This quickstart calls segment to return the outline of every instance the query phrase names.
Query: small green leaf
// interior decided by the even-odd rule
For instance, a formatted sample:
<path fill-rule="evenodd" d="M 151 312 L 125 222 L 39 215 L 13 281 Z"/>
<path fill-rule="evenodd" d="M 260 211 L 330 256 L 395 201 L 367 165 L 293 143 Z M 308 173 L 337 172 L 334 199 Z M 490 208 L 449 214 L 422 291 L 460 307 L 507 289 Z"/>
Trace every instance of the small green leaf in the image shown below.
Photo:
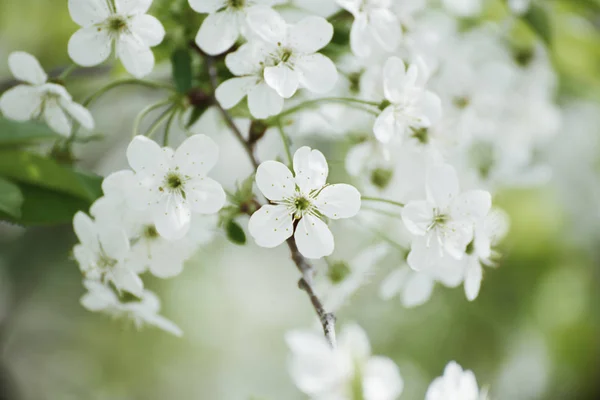
<path fill-rule="evenodd" d="M 23 201 L 23 196 L 18 186 L 11 182 L 5 179 L 0 177 L 0 211 L 4 212 L 8 214 L 13 217 L 18 218 L 21 216 L 21 208 Z"/>
<path fill-rule="evenodd" d="M 238 223 L 231 219 L 225 226 L 227 237 L 232 243 L 239 245 L 244 245 L 246 242 L 246 236 L 244 231 Z"/>
<path fill-rule="evenodd" d="M 21 183 L 44 188 L 54 191 L 64 193 L 87 200 L 89 203 L 101 196 L 101 186 L 102 178 L 91 174 L 79 172 L 69 167 L 61 165 L 54 161 L 36 154 L 26 152 L 11 150 L 0 150 L 0 176 L 5 177 L 16 183 Z"/>
<path fill-rule="evenodd" d="M 197 122 L 207 109 L 209 107 L 203 106 L 193 106 L 192 111 L 186 127 L 189 128 L 195 124 Z"/>
<path fill-rule="evenodd" d="M 177 49 L 172 55 L 171 62 L 172 60 L 172 73 L 175 86 L 178 92 L 185 95 L 192 87 L 192 60 L 189 51 L 182 49 Z"/>
<path fill-rule="evenodd" d="M 552 40 L 552 28 L 549 16 L 546 9 L 538 4 L 532 4 L 528 11 L 522 18 L 545 43 L 549 46 Z"/>
<path fill-rule="evenodd" d="M 34 122 L 20 122 L 9 120 L 3 117 L 0 117 L 0 147 L 21 146 L 34 144 L 37 142 L 46 142 L 61 139 L 60 135 L 56 133 L 46 126 L 42 124 Z"/>

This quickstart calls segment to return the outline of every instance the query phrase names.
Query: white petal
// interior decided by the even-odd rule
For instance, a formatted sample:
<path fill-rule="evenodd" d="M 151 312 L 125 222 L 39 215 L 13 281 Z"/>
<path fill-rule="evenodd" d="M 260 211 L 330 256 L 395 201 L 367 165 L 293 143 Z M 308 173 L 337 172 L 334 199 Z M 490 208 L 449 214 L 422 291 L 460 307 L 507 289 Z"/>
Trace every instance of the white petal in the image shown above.
<path fill-rule="evenodd" d="M 446 256 L 439 259 L 438 266 L 429 272 L 435 280 L 447 287 L 454 288 L 458 286 L 463 282 L 465 274 L 465 267 L 472 257 L 466 256 L 459 260 L 453 258 L 453 257 Z"/>
<path fill-rule="evenodd" d="M 410 272 L 409 268 L 405 267 L 399 268 L 394 269 L 382 282 L 379 289 L 379 294 L 382 299 L 388 300 L 395 296 L 399 294 L 406 281 L 408 277 Z"/>
<path fill-rule="evenodd" d="M 228 10 L 224 10 L 213 14 L 209 14 L 202 24 L 196 38 L 197 45 L 205 52 L 210 55 L 215 55 L 223 53 L 232 47 L 240 35 L 240 14 Z"/>
<path fill-rule="evenodd" d="M 384 109 L 382 113 L 377 117 L 374 124 L 373 129 L 374 134 L 377 140 L 382 143 L 388 143 L 393 137 L 398 135 L 396 119 L 394 115 L 394 106 L 390 105 Z"/>
<path fill-rule="evenodd" d="M 75 215 L 73 220 L 73 224 L 75 233 L 81 244 L 90 249 L 94 251 L 99 251 L 98 235 L 95 224 L 90 217 L 86 214 L 80 211 L 78 211 Z"/>
<path fill-rule="evenodd" d="M 193 10 L 199 13 L 212 13 L 216 11 L 226 5 L 226 0 L 189 0 L 190 5 Z"/>
<path fill-rule="evenodd" d="M 179 167 L 179 171 L 185 175 L 195 178 L 206 176 L 209 171 L 214 167 L 218 160 L 219 154 L 219 146 L 209 137 L 202 134 L 196 134 L 186 139 L 178 148 L 175 152 L 173 158 L 173 162 L 176 167 Z"/>
<path fill-rule="evenodd" d="M 29 53 L 17 51 L 19 52 L 14 52 L 9 55 L 8 62 L 9 67 L 15 79 L 29 83 L 33 85 L 43 85 L 47 80 L 47 75 L 36 58 Z"/>
<path fill-rule="evenodd" d="M 439 267 L 446 259 L 451 257 L 449 255 L 445 254 L 438 241 L 434 239 L 428 241 L 427 237 L 422 236 L 414 239 L 411 245 L 411 250 L 407 258 L 408 265 L 415 271 L 428 270 Z"/>
<path fill-rule="evenodd" d="M 405 205 L 401 212 L 403 222 L 409 232 L 415 235 L 425 235 L 434 218 L 434 215 L 432 207 L 430 203 L 426 201 L 414 201 Z"/>
<path fill-rule="evenodd" d="M 96 26 L 90 26 L 79 30 L 72 35 L 68 44 L 68 51 L 69 55 L 74 62 L 80 65 L 87 67 L 98 65 L 106 60 L 112 51 L 112 40 L 106 28 L 99 31 Z"/>
<path fill-rule="evenodd" d="M 0 110 L 5 117 L 19 121 L 26 121 L 35 118 L 40 111 L 42 102 L 39 90 L 33 86 L 25 85 L 18 85 L 4 92 L 0 98 Z"/>
<path fill-rule="evenodd" d="M 262 247 L 271 248 L 276 247 L 293 235 L 293 229 L 292 218 L 289 210 L 284 205 L 264 205 L 252 215 L 249 221 L 248 228 L 249 232 L 253 237 L 258 245 Z"/>
<path fill-rule="evenodd" d="M 446 210 L 447 208 L 459 193 L 459 188 L 458 177 L 454 168 L 448 164 L 432 166 L 428 171 L 426 181 L 426 185 L 428 197 L 435 203 L 436 207 L 442 210 Z"/>
<path fill-rule="evenodd" d="M 373 42 L 370 39 L 370 34 L 368 30 L 369 26 L 368 20 L 364 14 L 360 14 L 355 20 L 352 25 L 350 35 L 350 43 L 352 51 L 356 56 L 365 58 L 371 54 Z"/>
<path fill-rule="evenodd" d="M 154 314 L 150 314 L 145 316 L 146 323 L 150 324 L 160 329 L 177 337 L 183 337 L 183 332 L 176 324 L 169 320 L 159 315 Z"/>
<path fill-rule="evenodd" d="M 469 301 L 472 301 L 476 299 L 480 290 L 483 273 L 481 265 L 477 259 L 473 257 L 473 259 L 468 265 L 467 270 L 465 275 L 464 286 L 466 296 Z"/>
<path fill-rule="evenodd" d="M 160 21 L 151 15 L 144 14 L 136 16 L 129 21 L 129 29 L 138 37 L 143 41 L 145 45 L 152 47 L 156 46 L 163 41 L 165 34 L 165 30 Z"/>
<path fill-rule="evenodd" d="M 429 126 L 435 124 L 442 116 L 442 110 L 441 99 L 435 94 L 431 92 L 426 91 L 420 101 L 419 106 L 422 111 L 422 116 L 421 118 L 424 122 L 424 126 Z"/>
<path fill-rule="evenodd" d="M 393 52 L 398 47 L 402 34 L 401 26 L 397 18 L 394 13 L 387 9 L 378 9 L 370 12 L 369 15 L 370 20 L 369 23 L 371 27 L 373 36 L 379 45 L 389 52 Z"/>
<path fill-rule="evenodd" d="M 337 70 L 335 64 L 327 57 L 318 53 L 316 54 L 302 56 L 298 58 L 295 64 L 295 68 L 298 72 L 299 82 L 302 86 L 315 93 L 327 93 L 333 88 L 338 78 Z"/>
<path fill-rule="evenodd" d="M 324 186 L 326 182 L 328 174 L 328 165 L 324 155 L 319 150 L 313 150 L 307 146 L 303 146 L 296 151 L 293 158 L 293 167 L 295 174 L 296 183 L 303 193 L 307 193 L 311 190 L 320 188 Z"/>
<path fill-rule="evenodd" d="M 94 120 L 91 114 L 88 109 L 79 104 L 72 101 L 64 100 L 61 99 L 60 104 L 67 112 L 71 117 L 85 128 L 89 130 L 94 129 Z"/>
<path fill-rule="evenodd" d="M 295 191 L 295 181 L 288 167 L 281 163 L 276 161 L 269 160 L 260 164 L 257 170 L 256 177 L 256 183 L 258 188 L 267 199 L 276 201 L 285 199 L 293 196 Z"/>
<path fill-rule="evenodd" d="M 351 354 L 353 359 L 360 363 L 364 362 L 371 356 L 371 347 L 366 333 L 360 326 L 355 323 L 351 323 L 344 326 L 338 337 L 338 347 Z"/>
<path fill-rule="evenodd" d="M 68 136 L 70 134 L 72 125 L 70 120 L 65 113 L 56 100 L 47 100 L 44 106 L 44 118 L 49 127 L 56 132 L 64 136 Z"/>
<path fill-rule="evenodd" d="M 111 14 L 106 0 L 88 0 L 84 1 L 80 0 L 68 0 L 68 7 L 71 17 L 75 23 L 83 27 L 88 27 L 106 20 Z"/>
<path fill-rule="evenodd" d="M 266 67 L 264 71 L 264 76 L 266 83 L 278 93 L 282 98 L 289 98 L 294 95 L 298 88 L 299 84 L 299 73 L 282 62 L 275 67 Z"/>
<path fill-rule="evenodd" d="M 456 219 L 476 221 L 485 217 L 490 211 L 492 202 L 490 193 L 483 190 L 472 190 L 460 194 L 452 204 L 451 207 L 451 216 Z"/>
<path fill-rule="evenodd" d="M 143 283 L 139 276 L 130 270 L 126 268 L 122 267 L 115 267 L 112 272 L 112 280 L 115 285 L 119 290 L 123 290 L 133 294 L 137 297 L 141 297 L 143 294 Z"/>
<path fill-rule="evenodd" d="M 190 208 L 195 212 L 203 214 L 212 214 L 218 212 L 224 205 L 226 201 L 226 195 L 220 183 L 207 177 L 193 179 L 186 183 L 186 198 Z"/>
<path fill-rule="evenodd" d="M 264 119 L 278 114 L 282 111 L 284 103 L 284 99 L 272 88 L 264 82 L 262 82 L 253 87 L 248 94 L 248 104 L 249 110 L 253 117 L 260 119 Z"/>
<path fill-rule="evenodd" d="M 188 205 L 180 196 L 172 195 L 165 195 L 160 200 L 152 209 L 153 219 L 158 233 L 167 240 L 177 240 L 183 238 L 189 230 L 191 218 L 191 211 Z"/>
<path fill-rule="evenodd" d="M 317 259 L 331 255 L 334 249 L 334 241 L 333 236 L 326 223 L 314 216 L 310 215 L 305 215 L 298 223 L 294 237 L 300 253 L 305 257 L 311 259 Z"/>
<path fill-rule="evenodd" d="M 288 38 L 287 45 L 296 50 L 302 53 L 309 54 L 314 53 L 326 46 L 331 40 L 333 36 L 333 25 L 323 18 L 316 16 L 309 16 L 290 26 L 288 30 Z"/>
<path fill-rule="evenodd" d="M 352 217 L 356 215 L 360 209 L 361 205 L 361 196 L 359 191 L 353 186 L 346 184 L 333 184 L 325 187 L 318 195 L 315 202 L 320 212 L 321 212 L 326 216 L 333 219 L 346 218 Z"/>
<path fill-rule="evenodd" d="M 256 86 L 257 78 L 252 76 L 244 77 L 232 78 L 225 81 L 218 86 L 215 92 L 215 97 L 222 107 L 226 109 L 230 109 L 236 105 Z"/>
<path fill-rule="evenodd" d="M 103 251 L 111 258 L 117 260 L 124 260 L 130 252 L 130 245 L 129 240 L 124 230 L 116 227 L 99 225 L 98 230 L 98 235 Z"/>
<path fill-rule="evenodd" d="M 121 14 L 130 15 L 144 14 L 144 13 L 148 12 L 153 0 L 114 0 L 117 12 Z"/>
<path fill-rule="evenodd" d="M 407 281 L 401 297 L 402 304 L 407 308 L 419 306 L 427 302 L 431 296 L 435 281 L 426 274 L 422 272 L 413 272 L 412 276 Z"/>
<path fill-rule="evenodd" d="M 443 244 L 446 251 L 454 258 L 459 259 L 463 257 L 467 246 L 473 239 L 473 232 L 474 228 L 472 222 L 457 221 L 453 221 L 446 224 L 447 226 Z"/>
<path fill-rule="evenodd" d="M 118 299 L 112 290 L 99 282 L 87 280 L 83 283 L 89 291 L 81 297 L 80 302 L 83 307 L 90 311 L 95 312 L 102 311 L 118 303 Z"/>
<path fill-rule="evenodd" d="M 255 42 L 250 43 L 246 43 L 242 45 L 235 51 L 228 54 L 225 59 L 225 63 L 230 72 L 236 76 L 253 75 L 260 69 L 260 62 L 264 56 L 261 52 L 261 46 Z"/>
<path fill-rule="evenodd" d="M 181 257 L 174 256 L 173 252 L 160 247 L 152 252 L 152 258 L 150 259 L 149 268 L 150 272 L 156 277 L 164 279 L 171 278 L 179 275 L 183 271 L 184 263 L 184 259 Z M 170 242 L 165 242 L 166 247 L 170 245 Z"/>
<path fill-rule="evenodd" d="M 137 78 L 141 78 L 149 74 L 153 70 L 155 62 L 154 54 L 148 45 L 138 36 L 131 34 L 122 34 L 117 41 L 116 46 L 117 55 L 120 60 L 127 71 Z"/>
<path fill-rule="evenodd" d="M 167 160 L 165 154 L 158 144 L 152 140 L 144 136 L 138 135 L 131 142 L 128 147 L 126 152 L 129 165 L 138 174 L 150 175 L 158 171 L 165 170 L 168 166 Z"/>
<path fill-rule="evenodd" d="M 404 384 L 397 365 L 390 359 L 386 357 L 375 356 L 370 358 L 364 367 L 363 374 L 363 393 L 364 399 L 373 400 L 393 400 L 398 398 L 403 390 Z"/>
<path fill-rule="evenodd" d="M 384 91 L 386 99 L 394 103 L 400 103 L 403 99 L 404 96 L 406 68 L 403 60 L 398 57 L 394 56 L 387 59 L 386 63 L 384 65 L 383 73 Z"/>
<path fill-rule="evenodd" d="M 270 7 L 261 5 L 250 7 L 246 10 L 246 21 L 251 29 L 255 33 L 263 40 L 271 44 L 276 45 L 285 41 L 288 29 L 287 24 L 283 18 L 274 10 Z"/>

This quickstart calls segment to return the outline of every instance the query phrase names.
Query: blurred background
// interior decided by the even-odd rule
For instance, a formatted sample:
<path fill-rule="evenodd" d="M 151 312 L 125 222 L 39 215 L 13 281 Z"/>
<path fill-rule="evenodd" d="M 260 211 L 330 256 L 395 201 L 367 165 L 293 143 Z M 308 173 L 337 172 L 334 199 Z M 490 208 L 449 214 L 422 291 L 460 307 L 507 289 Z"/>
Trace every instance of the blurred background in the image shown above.
<path fill-rule="evenodd" d="M 600 93 L 600 2 L 593 0 L 548 1 L 552 35 L 551 58 L 560 78 L 557 99 L 563 110 L 563 129 L 545 150 L 554 172 L 549 183 L 535 188 L 503 190 L 495 201 L 511 215 L 511 231 L 500 247 L 501 257 L 497 268 L 487 269 L 479 299 L 467 303 L 462 289 L 448 289 L 438 285 L 429 304 L 405 310 L 397 300 L 383 301 L 378 296 L 378 284 L 394 265 L 382 265 L 338 316 L 339 324 L 355 320 L 368 332 L 374 353 L 389 356 L 399 365 L 406 387 L 401 399 L 422 399 L 429 382 L 440 374 L 451 359 L 474 371 L 480 384 L 489 384 L 494 399 L 600 399 Z M 0 399 L 204 399 L 291 400 L 305 398 L 293 384 L 285 368 L 288 352 L 282 336 L 289 330 L 310 327 L 314 322 L 313 312 L 303 292 L 297 290 L 297 272 L 284 247 L 267 251 L 252 244 L 237 246 L 218 236 L 212 244 L 201 249 L 176 279 L 162 281 L 146 277 L 147 285 L 163 299 L 163 313 L 186 332 L 181 340 L 153 328 L 139 332 L 127 324 L 84 310 L 77 301 L 84 291 L 78 266 L 70 259 L 70 251 L 76 240 L 71 226 L 25 228 L 0 224 Z M 11 78 L 5 61 L 9 53 L 19 49 L 36 55 L 47 70 L 69 66 L 66 43 L 77 27 L 70 19 L 65 0 L 1 0 L 0 5 L 0 85 Z M 82 165 L 103 175 L 125 164 L 123 146 L 129 141 L 132 119 L 155 95 L 151 90 L 119 90 L 97 102 L 92 111 L 106 140 L 78 146 L 77 153 Z M 333 226 L 337 244 L 334 258 L 350 259 L 365 246 L 340 223 Z M 82 99 L 108 77 L 78 74 L 68 85 L 76 100 Z M 231 184 L 248 170 L 244 160 L 229 159 L 220 162 L 215 178 Z M 227 133 L 218 137 L 223 153 L 240 151 Z M 339 162 L 332 161 L 331 170 L 343 169 L 343 154 L 338 154 Z M 168 66 L 158 66 L 157 76 L 169 76 Z M 322 144 L 332 154 L 337 154 L 331 143 Z"/>

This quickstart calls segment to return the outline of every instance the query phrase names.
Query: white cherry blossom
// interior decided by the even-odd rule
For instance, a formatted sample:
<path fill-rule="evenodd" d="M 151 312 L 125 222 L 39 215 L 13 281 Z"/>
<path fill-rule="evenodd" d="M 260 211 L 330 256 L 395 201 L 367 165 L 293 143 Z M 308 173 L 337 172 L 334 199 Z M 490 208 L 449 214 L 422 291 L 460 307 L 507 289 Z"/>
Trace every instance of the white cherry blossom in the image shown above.
<path fill-rule="evenodd" d="M 236 77 L 230 79 L 222 83 L 215 91 L 216 98 L 224 109 L 228 109 L 236 105 L 246 96 L 250 112 L 256 119 L 263 119 L 280 113 L 283 107 L 284 101 L 283 97 L 278 94 L 276 90 L 269 86 L 264 79 L 264 71 L 266 67 L 275 65 L 262 42 L 255 41 L 244 44 L 236 51 L 227 55 L 225 61 L 228 68 Z"/>
<path fill-rule="evenodd" d="M 312 399 L 318 400 L 333 399 L 343 400 L 357 398 L 368 400 L 393 400 L 398 398 L 403 390 L 404 384 L 398 368 L 391 359 L 384 357 L 371 355 L 370 344 L 365 332 L 357 324 L 350 324 L 343 327 L 339 335 L 336 348 L 332 349 L 321 333 L 310 331 L 293 331 L 286 334 L 286 341 L 292 353 L 292 357 L 289 368 L 291 376 L 298 388 Z"/>
<path fill-rule="evenodd" d="M 374 134 L 379 141 L 386 143 L 395 138 L 402 139 L 409 129 L 417 130 L 423 128 L 428 128 L 440 119 L 442 112 L 439 96 L 423 88 L 428 78 L 429 73 L 421 60 L 416 64 L 410 64 L 407 70 L 404 63 L 399 57 L 390 57 L 386 62 L 383 69 L 383 81 L 385 97 L 390 103 L 377 118 L 373 128 Z"/>
<path fill-rule="evenodd" d="M 305 88 L 312 92 L 319 93 L 327 93 L 333 88 L 337 80 L 337 70 L 335 64 L 327 57 L 317 52 L 328 44 L 333 36 L 333 26 L 323 18 L 314 16 L 306 17 L 294 24 L 289 25 L 276 11 L 266 7 L 262 7 L 248 15 L 248 23 L 257 36 L 264 41 L 265 51 L 269 54 L 271 61 L 264 69 L 264 79 L 269 86 L 276 90 L 279 95 L 284 98 L 289 98 L 294 95 L 299 87 Z"/>
<path fill-rule="evenodd" d="M 472 17 L 476 16 L 481 12 L 483 7 L 483 0 L 443 0 L 444 5 L 448 11 L 456 16 L 461 17 Z"/>
<path fill-rule="evenodd" d="M 328 168 L 327 161 L 322 153 L 305 146 L 297 150 L 293 158 L 294 175 L 284 164 L 276 161 L 265 161 L 259 167 L 256 174 L 256 183 L 260 191 L 271 203 L 262 207 L 251 216 L 248 227 L 258 246 L 270 248 L 278 246 L 293 235 L 300 252 L 307 258 L 319 258 L 332 254 L 334 247 L 334 238 L 325 221 L 325 217 L 332 219 L 348 218 L 357 214 L 361 206 L 360 194 L 356 188 L 347 184 L 327 184 Z"/>
<path fill-rule="evenodd" d="M 472 240 L 475 222 L 489 213 L 491 205 L 491 193 L 481 190 L 472 190 L 460 194 L 457 174 L 453 167 L 447 164 L 432 166 L 427 174 L 426 180 L 427 200 L 410 201 L 402 210 L 402 219 L 406 227 L 412 234 L 426 239 L 420 242 L 424 250 L 416 262 L 411 263 L 411 255 L 409 255 L 409 264 L 416 269 L 420 269 L 422 265 L 428 265 L 433 257 L 443 257 L 446 253 L 456 259 L 460 259 L 464 255 L 466 247 Z M 412 255 L 415 250 L 413 245 Z"/>
<path fill-rule="evenodd" d="M 74 247 L 73 254 L 82 272 L 87 279 L 113 283 L 117 289 L 129 292 L 137 296 L 141 296 L 143 289 L 143 283 L 136 273 L 127 267 L 126 260 L 130 251 L 130 242 L 124 230 L 119 227 L 95 222 L 83 212 L 79 212 L 74 216 L 73 223 L 74 229 L 80 243 Z"/>
<path fill-rule="evenodd" d="M 160 307 L 160 302 L 154 293 L 146 290 L 141 293 L 140 300 L 125 302 L 121 302 L 115 293 L 107 286 L 99 282 L 85 279 L 83 283 L 88 292 L 79 300 L 83 307 L 93 312 L 103 312 L 113 317 L 130 319 L 138 329 L 146 325 L 151 325 L 179 337 L 184 334 L 179 327 L 169 320 L 159 315 Z"/>
<path fill-rule="evenodd" d="M 454 361 L 450 361 L 445 368 L 443 376 L 436 378 L 430 385 L 425 396 L 425 400 L 487 400 L 487 390 L 483 388 L 480 392 L 475 376 L 471 370 L 463 370 L 461 366 Z"/>
<path fill-rule="evenodd" d="M 184 237 L 190 229 L 192 213 L 213 214 L 219 211 L 225 203 L 225 194 L 221 184 L 206 176 L 218 160 L 218 145 L 206 135 L 193 135 L 184 141 L 175 151 L 167 147 L 162 148 L 155 142 L 143 136 L 135 136 L 127 150 L 127 157 L 131 168 L 135 171 L 136 189 L 131 192 L 131 202 L 137 209 L 148 210 L 158 233 L 167 240 L 175 240 Z"/>
<path fill-rule="evenodd" d="M 355 18 L 351 29 L 350 38 L 350 45 L 354 54 L 360 57 L 369 57 L 374 49 L 380 48 L 387 52 L 393 52 L 399 45 L 402 35 L 401 25 L 397 17 L 391 10 L 394 1 L 390 0 L 335 0 L 339 5 L 351 13 Z"/>
<path fill-rule="evenodd" d="M 165 35 L 165 30 L 159 20 L 147 14 L 153 0 L 69 0 L 68 4 L 71 17 L 81 28 L 71 38 L 68 45 L 68 53 L 75 63 L 87 67 L 97 65 L 105 61 L 112 52 L 114 47 L 116 57 L 120 59 L 127 71 L 138 78 L 148 75 L 153 69 L 155 62 L 154 55 L 150 48 L 156 46 L 161 43 Z"/>
<path fill-rule="evenodd" d="M 52 130 L 62 135 L 67 136 L 71 133 L 73 121 L 77 122 L 87 129 L 94 129 L 94 119 L 85 107 L 73 101 L 71 96 L 63 86 L 48 81 L 48 77 L 35 57 L 25 52 L 12 52 L 8 59 L 9 68 L 16 79 L 24 83 L 7 90 L 0 98 L 0 110 L 6 118 L 21 121 L 25 121 L 39 118 L 44 120 Z"/>

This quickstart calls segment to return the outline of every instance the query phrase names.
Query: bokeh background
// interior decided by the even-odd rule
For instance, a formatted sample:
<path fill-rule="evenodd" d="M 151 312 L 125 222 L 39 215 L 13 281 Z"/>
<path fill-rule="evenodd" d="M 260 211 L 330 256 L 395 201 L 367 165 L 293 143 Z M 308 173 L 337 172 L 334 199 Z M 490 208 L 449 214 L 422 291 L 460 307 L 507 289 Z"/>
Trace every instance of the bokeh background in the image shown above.
<path fill-rule="evenodd" d="M 378 283 L 394 265 L 392 259 L 383 264 L 338 316 L 339 322 L 357 321 L 370 336 L 374 353 L 390 356 L 399 366 L 406 384 L 402 399 L 422 399 L 428 383 L 453 359 L 475 372 L 480 384 L 490 384 L 494 399 L 599 399 L 600 395 L 600 25 L 600 2 L 593 0 L 547 1 L 552 33 L 551 57 L 561 79 L 556 101 L 563 107 L 563 129 L 544 152 L 553 168 L 552 180 L 541 187 L 504 191 L 495 200 L 511 216 L 511 230 L 501 247 L 502 257 L 497 268 L 487 269 L 480 297 L 473 303 L 467 302 L 461 289 L 447 289 L 438 285 L 429 304 L 413 309 L 403 309 L 398 301 L 382 301 L 378 295 Z M 77 302 L 83 291 L 80 272 L 69 256 L 75 238 L 70 225 L 27 229 L 0 224 L 0 399 L 216 399 L 291 400 L 305 398 L 294 386 L 286 370 L 288 352 L 282 336 L 289 330 L 310 327 L 315 319 L 304 293 L 296 289 L 297 273 L 284 247 L 269 251 L 252 245 L 236 246 L 220 235 L 188 262 L 182 275 L 169 281 L 148 280 L 147 284 L 163 299 L 163 314 L 177 323 L 186 333 L 181 340 L 151 328 L 140 332 L 122 322 L 85 311 Z M 11 77 L 4 61 L 11 51 L 22 50 L 37 55 L 47 70 L 69 66 L 66 43 L 76 27 L 69 17 L 65 0 L 1 0 L 0 5 L 0 84 Z M 133 116 L 152 100 L 153 92 L 140 89 L 115 91 L 92 108 L 105 141 L 78 146 L 77 153 L 83 166 L 104 175 L 124 163 L 123 146 L 128 142 Z M 334 226 L 337 247 L 334 257 L 349 259 L 365 245 L 340 224 Z M 247 171 L 245 161 L 232 156 L 218 165 L 217 178 L 230 184 Z M 77 100 L 107 80 L 107 75 L 78 75 L 68 85 Z M 333 155 L 332 170 L 343 168 L 343 154 L 326 141 L 321 145 Z M 218 139 L 225 152 L 240 151 L 226 133 Z M 168 66 L 160 66 L 155 74 L 169 77 Z"/>

